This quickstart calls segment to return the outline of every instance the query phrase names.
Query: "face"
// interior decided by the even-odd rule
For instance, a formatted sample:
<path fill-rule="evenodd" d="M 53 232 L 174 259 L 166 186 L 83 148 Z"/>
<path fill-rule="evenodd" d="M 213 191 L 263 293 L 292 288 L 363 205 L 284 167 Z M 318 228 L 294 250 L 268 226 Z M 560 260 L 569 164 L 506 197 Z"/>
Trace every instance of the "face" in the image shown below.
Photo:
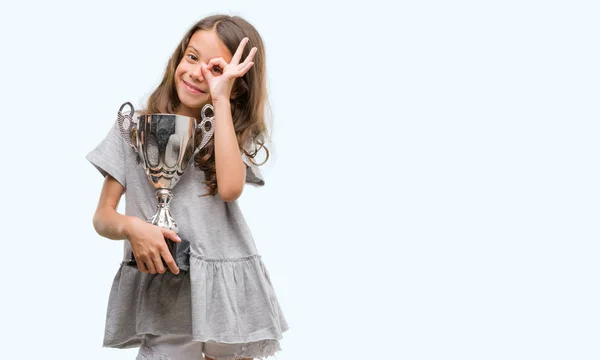
<path fill-rule="evenodd" d="M 211 59 L 222 57 L 227 63 L 231 62 L 232 55 L 218 36 L 215 31 L 200 30 L 195 32 L 191 38 L 182 58 L 175 71 L 175 86 L 181 104 L 177 110 L 178 114 L 199 118 L 202 107 L 211 101 L 208 81 L 204 77 L 201 70 L 201 63 L 207 64 Z M 215 77 L 222 73 L 222 69 L 216 67 L 210 70 Z"/>

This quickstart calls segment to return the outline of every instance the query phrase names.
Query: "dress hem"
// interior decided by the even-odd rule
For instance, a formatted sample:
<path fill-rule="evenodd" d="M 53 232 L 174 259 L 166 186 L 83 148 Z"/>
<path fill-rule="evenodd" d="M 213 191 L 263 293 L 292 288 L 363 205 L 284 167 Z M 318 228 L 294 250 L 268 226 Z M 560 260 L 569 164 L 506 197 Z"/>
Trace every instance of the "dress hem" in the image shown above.
<path fill-rule="evenodd" d="M 263 332 L 258 335 L 248 338 L 239 337 L 240 340 L 227 341 L 223 340 L 218 340 L 213 337 L 207 336 L 209 337 L 192 338 L 192 341 L 199 342 L 209 342 L 225 344 L 243 344 L 269 340 L 279 340 L 283 339 L 283 336 L 275 337 L 272 336 L 272 332 Z M 167 335 L 183 335 L 180 333 L 156 332 L 149 332 L 145 333 L 139 333 L 128 340 L 121 343 L 110 343 L 104 342 L 102 346 L 104 348 L 110 348 L 123 349 L 136 348 L 141 346 L 143 342 L 143 337 L 146 335 L 160 336 Z M 282 329 L 282 333 L 290 329 L 286 327 L 285 329 Z M 191 335 L 189 334 L 182 334 L 185 335 Z M 267 336 L 262 338 L 261 336 Z"/>

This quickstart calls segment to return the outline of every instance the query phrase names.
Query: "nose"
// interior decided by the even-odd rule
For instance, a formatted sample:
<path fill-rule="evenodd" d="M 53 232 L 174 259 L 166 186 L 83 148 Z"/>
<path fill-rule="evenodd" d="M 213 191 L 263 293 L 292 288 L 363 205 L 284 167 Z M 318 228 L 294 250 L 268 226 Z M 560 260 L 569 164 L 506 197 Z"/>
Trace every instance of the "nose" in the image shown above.
<path fill-rule="evenodd" d="M 197 81 L 200 82 L 204 81 L 204 78 L 202 74 L 201 67 L 200 63 L 197 63 L 190 69 L 189 74 L 192 79 Z"/>

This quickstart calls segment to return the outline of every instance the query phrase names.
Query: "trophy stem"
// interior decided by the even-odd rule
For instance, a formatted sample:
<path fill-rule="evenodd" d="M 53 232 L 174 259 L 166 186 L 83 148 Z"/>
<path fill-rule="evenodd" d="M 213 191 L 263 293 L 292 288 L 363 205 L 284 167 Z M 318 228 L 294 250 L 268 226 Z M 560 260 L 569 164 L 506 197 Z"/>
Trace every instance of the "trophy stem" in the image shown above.
<path fill-rule="evenodd" d="M 157 211 L 153 217 L 146 222 L 174 231 L 176 234 L 178 231 L 178 227 L 171 214 L 169 204 L 172 198 L 172 191 L 169 189 L 160 189 L 156 191 L 156 198 L 158 202 L 157 207 Z M 165 238 L 167 245 L 172 256 L 175 258 L 176 254 L 175 248 L 176 244 L 172 240 Z M 127 261 L 127 265 L 137 267 L 137 262 L 132 251 Z M 163 260 L 163 264 L 166 265 Z"/>
<path fill-rule="evenodd" d="M 178 231 L 178 227 L 170 212 L 170 208 L 169 204 L 172 198 L 172 191 L 169 189 L 160 189 L 156 191 L 156 198 L 158 202 L 157 207 L 157 211 L 153 217 L 148 221 L 153 224 L 173 231 L 177 233 Z"/>

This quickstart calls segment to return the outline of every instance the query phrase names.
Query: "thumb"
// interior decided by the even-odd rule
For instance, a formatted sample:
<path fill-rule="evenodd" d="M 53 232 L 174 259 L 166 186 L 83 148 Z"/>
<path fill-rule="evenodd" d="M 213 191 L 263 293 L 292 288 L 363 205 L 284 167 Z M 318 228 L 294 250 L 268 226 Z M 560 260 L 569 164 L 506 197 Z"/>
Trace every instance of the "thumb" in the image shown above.
<path fill-rule="evenodd" d="M 176 242 L 180 242 L 182 241 L 179 237 L 174 231 L 166 229 L 163 229 L 163 236 L 172 240 Z"/>
<path fill-rule="evenodd" d="M 209 82 L 213 79 L 213 75 L 212 74 L 209 70 L 207 65 L 203 63 L 201 65 L 201 70 L 203 75 Z"/>

